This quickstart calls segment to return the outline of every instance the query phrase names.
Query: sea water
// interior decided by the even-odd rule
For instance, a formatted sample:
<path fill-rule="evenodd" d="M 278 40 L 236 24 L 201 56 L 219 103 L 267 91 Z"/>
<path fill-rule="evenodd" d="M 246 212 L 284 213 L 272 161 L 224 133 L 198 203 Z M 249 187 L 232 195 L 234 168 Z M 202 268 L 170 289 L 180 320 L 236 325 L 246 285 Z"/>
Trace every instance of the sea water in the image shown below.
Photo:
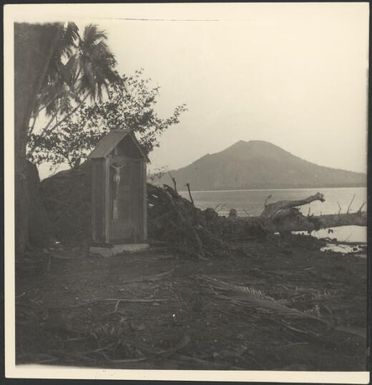
<path fill-rule="evenodd" d="M 255 216 L 260 215 L 264 207 L 265 199 L 269 203 L 282 200 L 292 200 L 303 199 L 318 192 L 324 193 L 325 202 L 316 201 L 299 208 L 304 215 L 315 215 L 345 213 L 358 211 L 364 202 L 365 204 L 362 210 L 366 210 L 367 194 L 367 189 L 363 187 L 357 188 L 351 187 L 349 188 L 323 188 L 281 189 L 243 190 L 194 191 L 191 192 L 195 205 L 201 209 L 212 208 L 216 210 L 220 215 L 227 215 L 232 208 L 236 210 L 239 216 Z M 335 238 L 340 241 L 345 242 L 366 242 L 367 238 L 367 234 L 366 227 L 354 226 L 343 226 L 332 229 L 333 233 L 325 229 L 312 233 L 313 236 Z M 181 191 L 180 194 L 186 198 L 190 197 L 187 191 Z"/>

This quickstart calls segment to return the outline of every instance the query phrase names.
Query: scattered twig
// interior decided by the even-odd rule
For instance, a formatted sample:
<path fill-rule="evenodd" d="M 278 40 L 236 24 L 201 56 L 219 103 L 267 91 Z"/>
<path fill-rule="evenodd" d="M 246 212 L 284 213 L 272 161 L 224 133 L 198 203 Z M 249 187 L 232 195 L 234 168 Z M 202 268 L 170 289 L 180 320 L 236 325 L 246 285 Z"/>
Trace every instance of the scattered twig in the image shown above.
<path fill-rule="evenodd" d="M 29 358 L 27 359 L 31 358 L 33 363 L 40 364 L 45 364 L 54 362 L 59 360 L 59 358 L 54 355 L 42 353 L 38 354 L 30 356 L 29 355 L 17 357 L 24 360 L 24 357 Z"/>
<path fill-rule="evenodd" d="M 347 212 L 346 213 L 348 214 L 352 204 L 355 198 L 355 194 L 353 194 L 353 196 L 351 200 L 347 209 Z"/>
<path fill-rule="evenodd" d="M 226 206 L 226 204 L 218 204 L 215 208 L 214 210 L 218 213 L 219 212 L 225 208 Z"/>
<path fill-rule="evenodd" d="M 63 308 L 74 308 L 91 305 L 96 303 L 103 302 L 113 302 L 134 303 L 149 303 L 162 302 L 166 302 L 169 300 L 167 299 L 146 299 L 126 298 L 104 298 L 102 299 L 95 299 L 78 304 L 72 305 L 60 306 Z"/>
<path fill-rule="evenodd" d="M 361 206 L 360 207 L 357 212 L 360 213 L 362 210 L 366 203 L 367 202 L 363 202 Z"/>
<path fill-rule="evenodd" d="M 52 259 L 52 258 L 64 260 L 69 260 L 76 259 L 76 257 L 68 257 L 56 254 L 50 254 L 49 258 Z"/>
<path fill-rule="evenodd" d="M 285 345 L 281 345 L 280 348 L 281 349 L 283 349 L 295 346 L 302 345 L 307 345 L 310 343 L 308 342 L 297 342 L 293 343 L 290 343 Z"/>
<path fill-rule="evenodd" d="M 148 359 L 147 357 L 143 357 L 126 359 L 110 359 L 107 354 L 103 354 L 103 356 L 107 362 L 116 364 L 131 363 L 136 362 L 140 362 L 144 361 Z"/>
<path fill-rule="evenodd" d="M 81 337 L 75 337 L 69 338 L 63 341 L 66 342 L 64 343 L 69 342 L 83 341 L 90 337 L 86 336 L 83 336 Z"/>
<path fill-rule="evenodd" d="M 191 203 L 192 203 L 193 206 L 194 204 L 194 203 L 191 193 L 190 187 L 190 183 L 186 183 L 186 184 L 188 191 Z"/>
<path fill-rule="evenodd" d="M 52 257 L 51 254 L 48 258 L 48 260 L 46 270 L 49 272 L 51 269 Z"/>
<path fill-rule="evenodd" d="M 272 196 L 272 194 L 268 195 L 265 199 L 264 203 L 264 207 L 266 207 L 268 203 L 269 199 L 270 200 Z"/>
<path fill-rule="evenodd" d="M 341 206 L 339 202 L 337 200 L 337 204 L 339 209 L 338 214 L 342 213 L 341 212 Z"/>
<path fill-rule="evenodd" d="M 78 360 L 81 361 L 85 361 L 92 362 L 96 361 L 96 360 L 90 357 L 88 357 L 88 355 L 94 353 L 94 351 L 83 352 L 71 353 L 73 352 L 56 351 L 52 350 L 54 351 L 51 351 L 51 354 L 56 356 L 59 357 L 60 360 L 62 356 L 63 357 L 69 359 L 73 359 L 74 361 Z"/>
<path fill-rule="evenodd" d="M 229 365 L 226 363 L 221 363 L 210 361 L 196 357 L 187 355 L 177 354 L 177 358 L 181 360 L 193 362 L 198 363 L 202 365 L 207 369 L 215 368 L 219 368 L 223 369 L 227 367 Z M 233 366 L 229 366 L 230 369 L 240 370 L 244 369 L 239 367 Z"/>
<path fill-rule="evenodd" d="M 214 208 L 215 211 L 217 211 L 222 204 L 218 203 L 220 204 L 217 204 Z"/>
<path fill-rule="evenodd" d="M 173 185 L 173 187 L 176 193 L 178 193 L 177 189 L 177 185 L 176 180 L 169 171 L 168 173 L 172 181 Z"/>
<path fill-rule="evenodd" d="M 123 282 L 123 284 L 128 284 L 141 282 L 150 281 L 156 281 L 160 280 L 174 272 L 174 269 L 171 269 L 171 270 L 161 273 L 155 275 L 147 276 L 141 277 L 143 278 L 135 279 Z M 123 291 L 123 289 L 119 289 L 119 291 Z"/>
<path fill-rule="evenodd" d="M 121 301 L 119 300 L 118 300 L 115 305 L 114 309 L 114 313 L 116 313 L 117 312 Z"/>
<path fill-rule="evenodd" d="M 177 352 L 185 347 L 190 343 L 191 339 L 188 335 L 186 335 L 182 337 L 182 338 L 174 347 L 168 350 L 162 350 L 156 351 L 150 350 L 144 347 L 140 347 L 141 350 L 151 355 L 160 356 L 164 357 L 165 356 L 167 357 Z"/>
<path fill-rule="evenodd" d="M 292 326 L 283 320 L 281 320 L 280 324 L 290 330 L 298 334 L 304 335 L 309 337 L 312 338 L 319 338 L 320 336 L 319 334 L 304 330 L 296 328 Z"/>
<path fill-rule="evenodd" d="M 125 298 L 108 298 L 106 299 L 98 299 L 90 301 L 88 302 L 90 303 L 108 301 L 122 302 L 133 303 L 145 303 L 162 302 L 166 302 L 169 300 L 165 299 L 145 299 Z"/>

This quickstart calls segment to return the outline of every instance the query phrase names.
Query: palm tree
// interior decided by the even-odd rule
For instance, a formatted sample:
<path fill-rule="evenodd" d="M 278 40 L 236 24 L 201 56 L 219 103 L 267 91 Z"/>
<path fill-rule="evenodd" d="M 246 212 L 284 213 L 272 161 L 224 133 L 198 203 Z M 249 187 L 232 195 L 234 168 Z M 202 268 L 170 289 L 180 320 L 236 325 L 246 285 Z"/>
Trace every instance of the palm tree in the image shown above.
<path fill-rule="evenodd" d="M 77 26 L 73 23 L 63 24 L 59 23 L 41 24 L 15 23 L 14 29 L 15 69 L 15 168 L 16 240 L 16 252 L 22 254 L 28 241 L 28 214 L 30 200 L 26 174 L 26 155 L 27 139 L 34 128 L 36 120 L 42 111 L 51 118 L 40 134 L 46 135 L 57 127 L 66 117 L 71 115 L 90 95 L 92 100 L 102 98 L 103 90 L 111 81 L 119 81 L 120 77 L 114 69 L 116 62 L 106 43 L 107 38 L 105 33 L 93 25 L 86 26 L 82 39 L 79 35 Z M 54 121 L 58 116 L 63 117 L 54 124 Z"/>
<path fill-rule="evenodd" d="M 117 72 L 114 69 L 116 65 L 116 61 L 114 56 L 107 45 L 107 36 L 105 32 L 101 30 L 98 30 L 97 26 L 92 24 L 85 27 L 83 38 L 79 40 L 78 65 L 81 75 L 78 81 L 79 92 L 91 96 L 92 99 L 97 99 L 102 100 L 103 89 L 104 87 L 107 92 L 109 83 L 121 82 L 121 78 Z"/>
<path fill-rule="evenodd" d="M 30 157 L 42 139 L 59 126 L 69 117 L 90 97 L 91 101 L 102 100 L 104 89 L 107 93 L 108 84 L 123 81 L 115 69 L 116 61 L 107 44 L 107 35 L 95 25 L 89 25 L 84 29 L 83 38 L 79 35 L 77 27 L 74 23 L 68 23 L 61 33 L 56 45 L 56 49 L 49 66 L 48 75 L 39 97 L 39 105 L 34 111 L 34 117 L 33 124 L 29 127 L 28 136 L 32 134 L 39 113 L 44 109 L 49 119 L 31 146 L 28 152 Z M 57 120 L 57 116 L 62 118 Z"/>

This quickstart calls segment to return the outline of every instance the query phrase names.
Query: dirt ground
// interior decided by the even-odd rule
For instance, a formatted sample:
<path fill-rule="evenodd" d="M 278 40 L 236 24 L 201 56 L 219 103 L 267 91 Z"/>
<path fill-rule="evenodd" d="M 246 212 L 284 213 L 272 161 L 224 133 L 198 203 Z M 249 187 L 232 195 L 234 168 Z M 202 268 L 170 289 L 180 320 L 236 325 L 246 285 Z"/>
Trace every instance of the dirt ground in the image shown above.
<path fill-rule="evenodd" d="M 30 252 L 29 258 L 16 263 L 16 345 L 17 363 L 42 363 L 50 365 L 74 365 L 91 367 L 161 369 L 290 370 L 358 371 L 366 369 L 367 346 L 366 341 L 367 273 L 366 259 L 355 256 L 319 252 L 322 242 L 306 236 L 295 236 L 285 241 L 275 238 L 264 241 L 251 241 L 232 245 L 232 257 L 196 260 L 179 257 L 165 248 L 153 246 L 145 252 L 108 258 L 89 256 L 87 247 L 75 247 L 59 246 L 37 254 Z"/>

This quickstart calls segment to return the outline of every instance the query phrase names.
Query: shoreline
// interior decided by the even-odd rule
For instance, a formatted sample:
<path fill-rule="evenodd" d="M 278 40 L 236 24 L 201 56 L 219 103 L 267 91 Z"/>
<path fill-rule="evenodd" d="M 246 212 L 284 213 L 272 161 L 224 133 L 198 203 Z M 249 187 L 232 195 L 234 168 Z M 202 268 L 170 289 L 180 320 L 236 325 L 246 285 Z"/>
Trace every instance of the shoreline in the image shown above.
<path fill-rule="evenodd" d="M 358 186 L 343 186 L 339 187 L 335 186 L 325 187 L 327 186 L 317 187 L 304 187 L 282 188 L 267 188 L 259 189 L 261 188 L 255 189 L 228 189 L 206 190 L 192 190 L 193 193 L 201 193 L 228 192 L 237 192 L 248 191 L 246 192 L 253 191 L 259 192 L 262 191 L 290 191 L 297 190 L 295 191 L 304 190 L 310 190 L 333 189 L 345 189 L 360 188 L 367 189 L 367 186 L 360 186 L 356 185 Z M 179 190 L 181 191 L 177 191 L 180 193 L 188 194 L 188 190 Z"/>

